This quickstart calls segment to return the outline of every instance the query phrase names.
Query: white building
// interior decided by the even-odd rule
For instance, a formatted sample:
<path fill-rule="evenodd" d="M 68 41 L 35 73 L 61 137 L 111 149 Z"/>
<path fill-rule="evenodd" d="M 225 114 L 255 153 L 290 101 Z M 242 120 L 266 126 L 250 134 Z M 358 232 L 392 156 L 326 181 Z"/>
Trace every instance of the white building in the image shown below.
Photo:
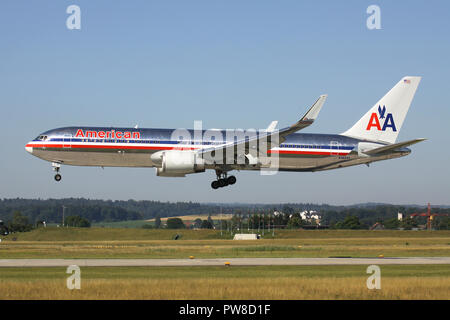
<path fill-rule="evenodd" d="M 318 222 L 319 226 L 320 224 L 321 217 L 317 211 L 311 210 L 309 211 L 307 210 L 300 212 L 300 216 L 302 220 L 305 220 L 311 222 L 314 220 Z"/>

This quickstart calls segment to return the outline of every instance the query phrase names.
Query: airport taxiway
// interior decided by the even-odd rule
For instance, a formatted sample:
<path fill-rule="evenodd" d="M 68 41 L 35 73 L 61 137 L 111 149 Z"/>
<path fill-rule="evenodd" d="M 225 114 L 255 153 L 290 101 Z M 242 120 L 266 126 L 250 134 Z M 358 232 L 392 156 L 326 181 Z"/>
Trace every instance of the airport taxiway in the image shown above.
<path fill-rule="evenodd" d="M 183 267 L 206 266 L 222 266 L 229 263 L 232 266 L 294 266 L 309 265 L 313 266 L 318 265 L 418 265 L 445 264 L 450 264 L 450 257 L 408 257 L 394 258 L 391 257 L 387 258 L 232 258 L 228 259 L 224 258 L 216 259 L 0 259 L 0 267 L 65 267 L 71 265 L 76 265 L 80 267 L 161 267 L 170 266 Z"/>

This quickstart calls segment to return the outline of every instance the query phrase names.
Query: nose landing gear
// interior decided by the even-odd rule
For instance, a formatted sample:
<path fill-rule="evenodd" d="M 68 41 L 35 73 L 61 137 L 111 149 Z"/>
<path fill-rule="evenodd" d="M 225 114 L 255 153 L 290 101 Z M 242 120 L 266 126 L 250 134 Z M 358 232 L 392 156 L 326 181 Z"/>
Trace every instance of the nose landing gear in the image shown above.
<path fill-rule="evenodd" d="M 60 171 L 61 164 L 56 162 L 53 162 L 52 165 L 53 169 L 56 173 L 54 177 L 55 181 L 59 182 L 62 178 L 61 174 L 59 174 L 59 169 Z"/>
<path fill-rule="evenodd" d="M 230 176 L 228 177 L 226 172 L 224 173 L 225 172 L 216 171 L 217 179 L 211 183 L 211 187 L 214 189 L 216 189 L 221 188 L 226 186 L 235 184 L 237 179 L 236 178 L 235 176 Z"/>

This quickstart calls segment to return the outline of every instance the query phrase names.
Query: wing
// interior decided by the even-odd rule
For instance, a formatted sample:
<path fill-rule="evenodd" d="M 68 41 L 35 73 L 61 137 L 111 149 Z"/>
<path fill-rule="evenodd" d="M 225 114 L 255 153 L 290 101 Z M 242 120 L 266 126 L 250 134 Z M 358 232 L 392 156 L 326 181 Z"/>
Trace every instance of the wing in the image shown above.
<path fill-rule="evenodd" d="M 313 123 L 317 117 L 328 95 L 321 95 L 300 120 L 288 127 L 278 130 L 274 130 L 273 122 L 267 130 L 256 132 L 253 136 L 247 137 L 244 139 L 222 145 L 216 147 L 203 149 L 199 150 L 199 154 L 204 158 L 209 159 L 214 158 L 216 153 L 220 153 L 223 155 L 234 155 L 234 157 L 244 156 L 249 153 L 250 150 L 254 149 L 264 153 L 271 148 L 278 147 L 281 143 L 285 141 L 286 137 L 291 134 L 307 127 Z M 264 151 L 259 149 L 266 149 Z"/>

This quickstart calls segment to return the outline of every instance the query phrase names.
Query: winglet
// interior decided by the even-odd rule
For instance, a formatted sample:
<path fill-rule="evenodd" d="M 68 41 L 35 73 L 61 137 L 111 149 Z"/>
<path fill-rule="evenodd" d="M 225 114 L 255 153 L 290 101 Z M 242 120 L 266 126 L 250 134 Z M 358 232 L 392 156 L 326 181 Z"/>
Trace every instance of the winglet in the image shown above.
<path fill-rule="evenodd" d="M 269 132 L 273 132 L 275 130 L 278 123 L 278 121 L 272 121 L 268 127 L 267 127 L 266 131 Z"/>
<path fill-rule="evenodd" d="M 299 121 L 287 128 L 280 130 L 279 134 L 280 136 L 280 142 L 284 141 L 284 138 L 288 135 L 307 127 L 312 124 L 317 117 L 321 109 L 325 102 L 327 95 L 325 94 L 319 97 L 316 101 Z"/>
<path fill-rule="evenodd" d="M 326 100 L 327 96 L 326 94 L 322 95 L 321 95 L 311 107 L 308 111 L 302 118 L 300 121 L 314 121 L 317 117 L 320 111 Z"/>

